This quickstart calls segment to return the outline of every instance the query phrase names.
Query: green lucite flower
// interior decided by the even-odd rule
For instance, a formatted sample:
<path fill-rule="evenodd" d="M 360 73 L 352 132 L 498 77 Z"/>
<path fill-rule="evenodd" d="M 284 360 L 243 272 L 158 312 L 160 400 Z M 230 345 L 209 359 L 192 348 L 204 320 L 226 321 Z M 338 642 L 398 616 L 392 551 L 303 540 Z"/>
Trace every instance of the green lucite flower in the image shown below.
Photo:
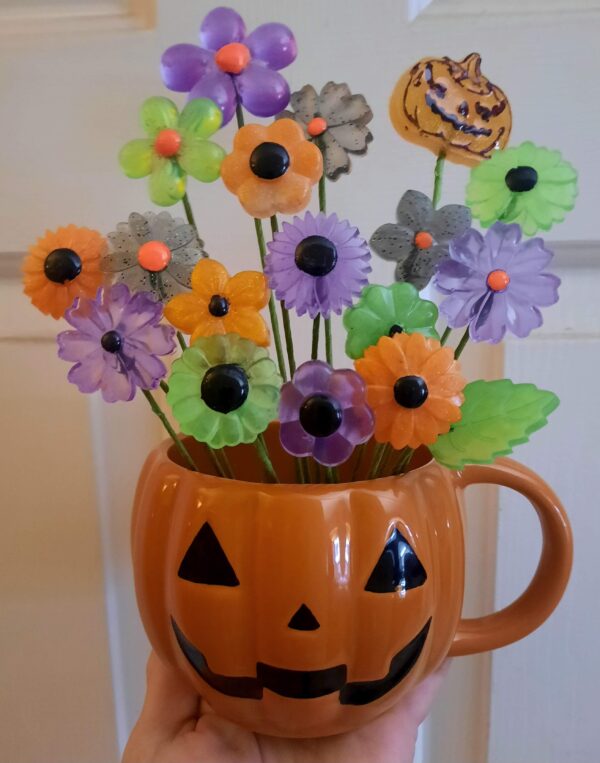
<path fill-rule="evenodd" d="M 221 164 L 225 156 L 224 148 L 207 139 L 220 128 L 222 120 L 222 112 L 210 99 L 200 98 L 189 101 L 180 114 L 174 102 L 165 97 L 150 97 L 141 106 L 140 117 L 142 126 L 148 137 L 144 139 L 135 139 L 125 144 L 119 154 L 119 162 L 125 174 L 133 179 L 149 176 L 149 194 L 152 201 L 159 206 L 170 206 L 181 200 L 186 192 L 186 178 L 187 174 L 203 182 L 214 182 L 220 175 Z"/>
<path fill-rule="evenodd" d="M 277 416 L 280 388 L 283 381 L 266 350 L 234 333 L 199 338 L 173 364 L 167 399 L 183 433 L 191 435 L 197 440 L 215 448 L 253 442 Z"/>
<path fill-rule="evenodd" d="M 395 283 L 390 286 L 371 285 L 364 288 L 359 301 L 352 307 L 346 310 L 343 317 L 343 322 L 347 331 L 346 352 L 349 357 L 355 359 L 362 357 L 366 348 L 376 344 L 383 335 L 390 336 L 398 332 L 420 333 L 427 337 L 439 338 L 435 326 L 438 316 L 438 309 L 434 303 L 420 298 L 417 290 L 411 283 Z"/>
<path fill-rule="evenodd" d="M 461 469 L 468 463 L 485 464 L 493 462 L 497 457 L 510 454 L 515 446 L 527 442 L 531 434 L 546 425 L 548 416 L 559 406 L 559 399 L 553 392 L 539 389 L 534 384 L 516 384 L 508 379 L 492 381 L 477 380 L 464 387 L 464 400 L 461 410 L 461 419 L 453 425 L 448 433 L 440 436 L 430 448 L 432 454 L 438 462 L 451 469 Z"/>
<path fill-rule="evenodd" d="M 490 160 L 482 162 L 472 169 L 467 189 L 466 202 L 475 218 L 479 219 L 483 227 L 488 227 L 497 221 L 518 223 L 526 235 L 533 235 L 539 230 L 549 230 L 554 223 L 563 221 L 567 211 L 573 209 L 577 192 L 577 173 L 571 164 L 562 159 L 560 152 L 539 147 L 528 141 L 516 147 L 495 151 Z"/>

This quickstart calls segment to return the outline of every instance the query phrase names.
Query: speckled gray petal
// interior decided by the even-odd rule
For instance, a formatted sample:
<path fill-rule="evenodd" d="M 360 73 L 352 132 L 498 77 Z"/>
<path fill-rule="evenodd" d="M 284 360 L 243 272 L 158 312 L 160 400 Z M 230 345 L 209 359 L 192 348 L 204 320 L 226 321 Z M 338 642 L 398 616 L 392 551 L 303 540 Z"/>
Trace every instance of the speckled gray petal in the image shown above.
<path fill-rule="evenodd" d="M 349 172 L 350 168 L 350 160 L 346 151 L 327 130 L 319 139 L 322 149 L 324 157 L 324 171 L 326 176 L 331 180 L 335 180 L 343 173 Z"/>
<path fill-rule="evenodd" d="M 179 283 L 170 276 L 170 267 L 169 269 L 158 274 L 155 282 L 160 282 L 160 288 L 157 283 L 157 287 L 154 291 L 162 302 L 165 303 L 171 299 L 177 294 L 181 293 L 182 289 Z"/>
<path fill-rule="evenodd" d="M 208 257 L 208 255 L 205 250 L 193 245 L 192 245 L 178 249 L 173 252 L 172 261 L 177 263 L 190 265 L 193 267 L 200 259 Z"/>
<path fill-rule="evenodd" d="M 433 214 L 433 209 L 431 200 L 423 193 L 413 190 L 408 190 L 403 195 L 398 205 L 396 214 L 398 223 L 412 229 L 414 234 L 421 230 L 429 230 Z"/>
<path fill-rule="evenodd" d="M 181 224 L 173 227 L 165 234 L 164 243 L 168 246 L 171 251 L 175 251 L 192 243 L 197 241 L 197 234 L 195 229 L 193 226 L 186 223 L 181 223 Z"/>
<path fill-rule="evenodd" d="M 359 94 L 353 95 L 346 83 L 340 83 L 328 82 L 321 91 L 318 102 L 318 112 L 327 122 L 329 126 L 335 126 L 351 122 L 364 125 L 372 119 L 372 112 L 364 97 Z"/>
<path fill-rule="evenodd" d="M 100 268 L 102 272 L 109 273 L 114 273 L 129 269 L 137 265 L 137 257 L 133 254 L 125 252 L 121 253 L 116 252 L 105 255 L 100 262 Z"/>
<path fill-rule="evenodd" d="M 419 290 L 425 288 L 435 274 L 438 265 L 448 254 L 448 247 L 435 245 L 428 249 L 420 250 L 412 257 L 405 262 L 402 267 L 397 268 L 396 279 L 403 280 L 413 284 Z M 402 276 L 398 279 L 398 274 Z"/>
<path fill-rule="evenodd" d="M 152 223 L 155 216 L 153 213 L 148 213 L 144 215 L 135 212 L 130 214 L 129 219 L 129 227 L 132 234 L 135 238 L 136 242 L 140 245 L 149 241 L 153 240 Z"/>
<path fill-rule="evenodd" d="M 150 280 L 150 274 L 141 267 L 135 267 L 128 270 L 120 272 L 117 277 L 117 281 L 126 284 L 132 292 L 147 291 L 152 291 L 152 286 Z"/>
<path fill-rule="evenodd" d="M 109 233 L 107 237 L 109 245 L 110 251 L 115 254 L 127 254 L 134 256 L 137 252 L 139 246 L 136 240 L 130 231 L 127 223 L 125 230 L 119 230 L 119 227 L 123 224 L 119 224 L 116 231 Z"/>
<path fill-rule="evenodd" d="M 295 119 L 306 124 L 312 120 L 317 112 L 318 104 L 318 96 L 315 89 L 312 85 L 308 84 L 290 95 L 290 106 L 294 114 Z"/>
<path fill-rule="evenodd" d="M 464 205 L 452 204 L 443 207 L 435 211 L 432 218 L 431 227 L 430 231 L 437 242 L 442 243 L 448 243 L 455 238 L 465 233 L 470 226 L 472 217 L 470 209 Z"/>
<path fill-rule="evenodd" d="M 356 125 L 350 123 L 330 128 L 325 133 L 330 135 L 346 150 L 353 153 L 361 154 L 366 152 L 368 143 L 372 140 L 372 135 L 366 126 Z"/>
<path fill-rule="evenodd" d="M 379 227 L 373 234 L 369 243 L 374 252 L 384 259 L 399 261 L 411 256 L 414 252 L 414 232 L 409 228 L 392 223 L 388 223 Z"/>
<path fill-rule="evenodd" d="M 186 288 L 191 288 L 191 276 L 194 265 L 189 263 L 180 263 L 172 260 L 169 264 L 165 272 L 174 279 L 177 283 Z"/>

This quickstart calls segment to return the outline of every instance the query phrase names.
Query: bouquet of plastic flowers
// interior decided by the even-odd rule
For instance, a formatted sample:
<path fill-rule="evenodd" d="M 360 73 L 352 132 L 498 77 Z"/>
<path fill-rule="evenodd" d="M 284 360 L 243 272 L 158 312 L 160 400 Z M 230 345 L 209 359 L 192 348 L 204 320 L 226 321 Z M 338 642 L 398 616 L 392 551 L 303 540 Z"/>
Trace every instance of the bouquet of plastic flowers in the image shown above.
<path fill-rule="evenodd" d="M 553 256 L 537 233 L 562 220 L 577 195 L 577 173 L 558 153 L 529 143 L 508 147 L 512 115 L 505 93 L 482 74 L 477 53 L 458 62 L 445 58 L 422 59 L 401 77 L 390 100 L 390 118 L 401 136 L 434 152 L 436 159 L 432 197 L 408 189 L 398 202 L 395 221 L 382 223 L 367 240 L 356 225 L 326 207 L 326 187 L 351 172 L 351 158 L 367 154 L 372 111 L 363 95 L 353 94 L 347 84 L 328 82 L 320 89 L 307 85 L 292 93 L 280 71 L 293 62 L 298 50 L 292 31 L 281 23 L 265 23 L 248 34 L 242 18 L 232 9 L 216 8 L 201 22 L 200 46 L 184 43 L 165 50 L 159 67 L 167 89 L 188 95 L 182 110 L 167 96 L 150 97 L 141 104 L 140 119 L 145 135 L 122 146 L 118 163 L 129 178 L 148 178 L 149 199 L 161 208 L 182 204 L 185 219 L 161 212 L 133 213 L 106 235 L 73 224 L 47 233 L 32 246 L 24 265 L 24 291 L 38 309 L 70 325 L 57 335 L 58 356 L 71 364 L 67 379 L 85 393 L 100 392 L 106 402 L 131 401 L 139 388 L 173 440 L 183 461 L 191 470 L 198 469 L 184 439 L 173 428 L 171 420 L 209 451 L 216 474 L 234 478 L 227 449 L 254 442 L 264 468 L 263 480 L 279 481 L 274 455 L 263 434 L 277 420 L 279 446 L 295 459 L 297 482 L 338 482 L 340 464 L 348 481 L 406 472 L 415 449 L 425 445 L 437 461 L 453 470 L 469 463 L 488 463 L 529 438 L 559 402 L 553 393 L 507 380 L 466 382 L 458 360 L 469 342 L 499 343 L 507 332 L 523 338 L 542 324 L 542 309 L 557 302 L 560 280 L 548 270 Z M 221 180 L 254 222 L 261 268 L 231 274 L 205 250 L 186 191 L 187 177 L 206 183 Z M 438 205 L 445 160 L 472 166 L 465 204 Z M 331 315 L 343 313 L 348 368 L 333 368 Z M 313 322 L 311 348 L 295 347 L 289 312 Z M 369 284 L 371 253 L 396 264 L 389 284 Z M 229 152 L 212 139 L 234 117 L 239 127 Z M 440 295 L 439 307 L 419 294 L 430 283 Z M 270 121 L 245 123 L 247 114 Z M 475 217 L 485 232 L 470 226 Z M 269 241 L 262 225 L 269 219 Z M 171 365 L 164 359 L 179 354 Z"/>

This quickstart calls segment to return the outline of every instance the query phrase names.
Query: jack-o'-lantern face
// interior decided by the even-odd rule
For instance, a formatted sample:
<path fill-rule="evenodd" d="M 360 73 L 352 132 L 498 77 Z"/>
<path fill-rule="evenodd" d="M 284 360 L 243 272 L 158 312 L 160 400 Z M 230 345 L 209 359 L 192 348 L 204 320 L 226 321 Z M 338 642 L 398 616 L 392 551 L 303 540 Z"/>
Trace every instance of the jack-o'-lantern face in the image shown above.
<path fill-rule="evenodd" d="M 455 633 L 462 601 L 464 557 L 459 505 L 449 473 L 434 463 L 428 464 L 426 480 L 415 475 L 347 485 L 256 484 L 222 479 L 177 467 L 166 455 L 166 447 L 147 462 L 138 491 L 133 526 L 133 559 L 139 609 L 148 635 L 159 655 L 182 671 L 218 714 L 257 732 L 286 736 L 316 736 L 344 732 L 376 717 L 438 665 L 446 655 Z M 250 476 L 258 470 L 251 451 L 236 448 L 229 453 L 237 474 Z M 276 454 L 278 474 L 293 473 L 293 459 Z"/>
<path fill-rule="evenodd" d="M 512 124 L 510 104 L 502 90 L 490 82 L 481 72 L 481 57 L 476 53 L 472 53 L 459 63 L 447 57 L 422 59 L 399 79 L 390 100 L 390 116 L 397 131 L 408 140 L 428 148 L 437 154 L 443 153 L 452 161 L 473 166 L 483 159 L 489 158 L 494 149 L 503 148 L 508 142 Z"/>

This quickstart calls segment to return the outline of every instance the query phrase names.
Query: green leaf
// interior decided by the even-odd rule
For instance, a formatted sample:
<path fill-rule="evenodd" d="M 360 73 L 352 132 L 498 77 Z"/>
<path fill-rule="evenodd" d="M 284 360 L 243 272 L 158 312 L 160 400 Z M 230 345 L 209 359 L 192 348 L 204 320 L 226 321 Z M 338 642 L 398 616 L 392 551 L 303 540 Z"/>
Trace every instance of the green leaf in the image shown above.
<path fill-rule="evenodd" d="M 490 382 L 479 380 L 468 384 L 464 390 L 465 400 L 461 408 L 461 420 L 452 426 L 450 432 L 439 437 L 430 449 L 436 461 L 452 469 L 460 469 L 467 463 L 483 464 L 492 462 L 499 456 L 510 454 L 515 446 L 527 442 L 531 434 L 547 424 L 547 417 L 559 404 L 559 399 L 554 393 L 538 389 L 534 384 L 515 384 L 509 378 Z"/>

